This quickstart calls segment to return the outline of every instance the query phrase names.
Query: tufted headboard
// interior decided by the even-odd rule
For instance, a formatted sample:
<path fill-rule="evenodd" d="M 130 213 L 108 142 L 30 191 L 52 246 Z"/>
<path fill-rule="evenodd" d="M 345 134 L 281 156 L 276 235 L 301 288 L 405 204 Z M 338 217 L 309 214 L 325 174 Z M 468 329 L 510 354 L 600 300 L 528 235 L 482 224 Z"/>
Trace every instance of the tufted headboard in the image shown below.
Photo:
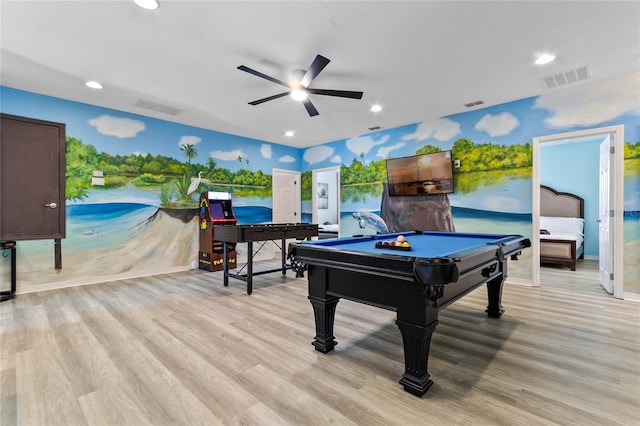
<path fill-rule="evenodd" d="M 584 199 L 574 194 L 563 192 L 559 192 L 550 187 L 544 185 L 540 185 L 540 216 L 559 217 L 575 217 L 584 218 Z"/>

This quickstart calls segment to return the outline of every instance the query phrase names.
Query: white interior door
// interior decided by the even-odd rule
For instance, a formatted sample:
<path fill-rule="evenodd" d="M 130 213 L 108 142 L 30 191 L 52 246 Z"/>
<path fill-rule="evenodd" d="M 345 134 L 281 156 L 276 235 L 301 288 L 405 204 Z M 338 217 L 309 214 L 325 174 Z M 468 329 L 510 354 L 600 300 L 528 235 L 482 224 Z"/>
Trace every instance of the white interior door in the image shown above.
<path fill-rule="evenodd" d="M 300 185 L 300 180 L 301 176 L 300 172 L 284 171 L 274 170 L 272 176 L 272 219 L 273 223 L 300 223 L 301 198 Z"/>
<path fill-rule="evenodd" d="M 613 289 L 611 275 L 613 268 L 613 246 L 610 242 L 610 197 L 612 192 L 612 188 L 610 176 L 611 162 L 611 138 L 608 134 L 600 145 L 599 188 L 599 216 L 598 220 L 599 226 L 599 279 L 600 283 L 607 292 L 612 293 Z"/>
<path fill-rule="evenodd" d="M 274 169 L 272 173 L 272 223 L 301 223 L 301 176 L 300 172 L 281 170 Z M 280 241 L 275 241 L 273 245 L 273 251 L 275 257 L 281 255 Z"/>

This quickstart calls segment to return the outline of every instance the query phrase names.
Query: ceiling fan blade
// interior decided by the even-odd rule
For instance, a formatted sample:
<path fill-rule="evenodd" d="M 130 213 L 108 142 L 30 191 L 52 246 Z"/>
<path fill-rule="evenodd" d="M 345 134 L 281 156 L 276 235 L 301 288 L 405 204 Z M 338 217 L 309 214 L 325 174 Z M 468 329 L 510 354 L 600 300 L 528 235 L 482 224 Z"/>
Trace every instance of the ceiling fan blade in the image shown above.
<path fill-rule="evenodd" d="M 256 105 L 285 96 L 290 94 L 290 90 L 286 92 L 280 93 L 272 96 L 249 102 L 250 105 Z"/>
<path fill-rule="evenodd" d="M 243 65 L 237 67 L 237 69 L 241 70 L 254 75 L 261 78 L 265 79 L 280 85 L 287 87 L 290 85 L 286 83 L 267 75 L 260 72 L 247 67 Z"/>
<path fill-rule="evenodd" d="M 320 55 L 317 55 L 302 79 L 300 83 L 303 87 L 307 88 L 313 80 L 327 65 L 330 61 L 329 59 Z"/>
<path fill-rule="evenodd" d="M 311 117 L 319 115 L 319 112 L 311 102 L 309 99 L 307 99 L 303 101 L 303 103 L 307 111 Z"/>
<path fill-rule="evenodd" d="M 311 88 L 307 88 L 306 91 L 311 94 L 325 95 L 330 96 L 342 97 L 356 99 L 361 99 L 363 95 L 363 92 L 353 91 L 337 90 L 319 89 Z"/>

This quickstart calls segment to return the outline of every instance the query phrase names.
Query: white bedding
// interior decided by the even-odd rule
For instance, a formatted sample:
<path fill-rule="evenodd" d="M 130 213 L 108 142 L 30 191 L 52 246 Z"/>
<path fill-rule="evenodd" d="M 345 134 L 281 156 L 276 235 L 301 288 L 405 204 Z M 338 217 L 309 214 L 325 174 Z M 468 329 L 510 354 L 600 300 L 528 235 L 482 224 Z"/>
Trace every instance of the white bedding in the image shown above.
<path fill-rule="evenodd" d="M 338 233 L 339 231 L 339 225 L 337 224 L 321 224 L 318 226 L 319 230 L 319 231 L 330 232 Z"/>
<path fill-rule="evenodd" d="M 558 217 L 540 216 L 540 230 L 546 230 L 552 234 L 567 234 L 571 235 L 573 234 L 584 235 L 584 219 L 572 217 Z"/>
<path fill-rule="evenodd" d="M 576 247 L 580 247 L 584 240 L 583 234 L 564 232 L 566 233 L 553 233 L 548 235 L 546 234 L 541 234 L 540 239 L 541 241 L 550 239 L 565 240 L 569 241 L 574 240 L 576 241 Z"/>

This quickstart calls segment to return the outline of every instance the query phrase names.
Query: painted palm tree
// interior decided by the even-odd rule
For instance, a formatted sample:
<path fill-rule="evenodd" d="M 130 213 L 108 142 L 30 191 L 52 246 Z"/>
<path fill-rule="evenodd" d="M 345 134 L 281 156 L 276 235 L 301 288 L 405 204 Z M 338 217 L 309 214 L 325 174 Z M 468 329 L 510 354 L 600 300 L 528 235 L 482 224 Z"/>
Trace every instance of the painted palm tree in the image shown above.
<path fill-rule="evenodd" d="M 195 149 L 193 144 L 184 144 L 179 148 L 184 152 L 184 156 L 188 159 L 188 165 L 187 174 L 189 170 L 190 172 L 191 164 L 191 159 L 195 158 L 198 154 L 197 150 Z"/>

